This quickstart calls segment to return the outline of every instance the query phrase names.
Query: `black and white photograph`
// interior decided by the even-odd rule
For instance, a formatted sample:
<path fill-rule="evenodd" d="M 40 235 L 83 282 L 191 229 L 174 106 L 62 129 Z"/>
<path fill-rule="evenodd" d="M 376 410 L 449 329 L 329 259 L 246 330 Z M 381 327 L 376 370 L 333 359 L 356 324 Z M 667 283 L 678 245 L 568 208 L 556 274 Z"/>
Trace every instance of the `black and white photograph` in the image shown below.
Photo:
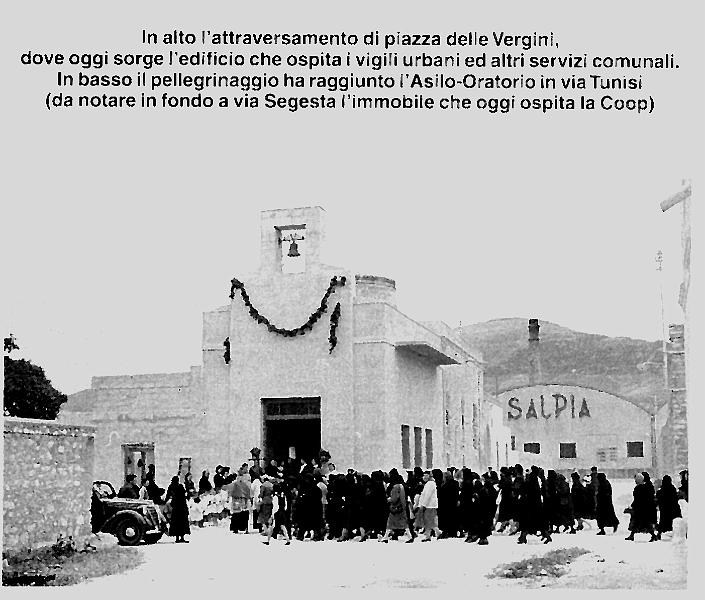
<path fill-rule="evenodd" d="M 73 0 L 9 5 L 4 40 L 3 294 L 0 302 L 4 343 L 2 545 L 3 595 L 46 586 L 85 596 L 243 594 L 327 596 L 405 592 L 454 597 L 483 592 L 521 595 L 539 590 L 697 592 L 701 517 L 690 506 L 689 477 L 694 472 L 697 504 L 702 447 L 694 424 L 702 417 L 702 227 L 705 76 L 702 8 L 691 3 L 622 2 L 564 3 L 284 2 L 142 3 L 100 4 Z"/>

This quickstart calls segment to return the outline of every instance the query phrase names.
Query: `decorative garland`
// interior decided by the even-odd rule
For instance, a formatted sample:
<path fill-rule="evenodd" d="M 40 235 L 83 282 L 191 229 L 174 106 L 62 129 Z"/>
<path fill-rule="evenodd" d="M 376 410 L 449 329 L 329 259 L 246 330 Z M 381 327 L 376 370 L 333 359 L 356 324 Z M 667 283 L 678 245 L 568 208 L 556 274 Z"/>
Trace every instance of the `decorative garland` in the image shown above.
<path fill-rule="evenodd" d="M 304 324 L 292 329 L 278 327 L 271 323 L 267 317 L 261 314 L 252 304 L 243 283 L 234 277 L 231 281 L 230 299 L 234 299 L 236 290 L 239 291 L 245 305 L 248 309 L 251 317 L 260 324 L 264 324 L 270 332 L 287 337 L 294 337 L 298 335 L 303 335 L 308 331 L 312 330 L 313 326 L 327 310 L 329 297 L 334 292 L 335 288 L 346 284 L 346 276 L 333 276 L 319 306 Z M 331 353 L 337 344 L 336 331 L 340 316 L 340 303 L 337 303 L 330 319 L 329 353 Z"/>
<path fill-rule="evenodd" d="M 330 318 L 329 353 L 332 353 L 337 344 L 337 340 L 336 331 L 339 323 L 341 308 L 340 302 L 338 302 L 335 307 L 332 313 Z"/>
<path fill-rule="evenodd" d="M 224 360 L 226 364 L 229 364 L 231 359 L 230 348 L 230 342 L 229 337 L 228 335 L 223 343 L 224 348 L 225 348 L 223 356 Z"/>

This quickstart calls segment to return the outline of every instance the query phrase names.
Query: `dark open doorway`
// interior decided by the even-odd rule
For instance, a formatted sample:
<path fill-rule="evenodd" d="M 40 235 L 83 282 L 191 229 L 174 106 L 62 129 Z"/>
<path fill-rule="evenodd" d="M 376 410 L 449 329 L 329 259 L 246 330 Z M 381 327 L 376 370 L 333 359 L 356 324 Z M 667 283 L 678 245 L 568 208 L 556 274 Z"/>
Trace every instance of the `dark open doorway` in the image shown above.
<path fill-rule="evenodd" d="M 141 443 L 137 444 L 122 444 L 124 471 L 124 478 L 126 479 L 127 475 L 134 474 L 136 477 L 136 483 L 141 484 L 144 479 L 150 464 L 154 464 L 154 443 Z"/>
<path fill-rule="evenodd" d="M 263 454 L 266 461 L 273 459 L 284 461 L 289 457 L 299 459 L 303 458 L 308 461 L 319 456 L 321 441 L 320 398 L 262 398 L 263 418 Z"/>

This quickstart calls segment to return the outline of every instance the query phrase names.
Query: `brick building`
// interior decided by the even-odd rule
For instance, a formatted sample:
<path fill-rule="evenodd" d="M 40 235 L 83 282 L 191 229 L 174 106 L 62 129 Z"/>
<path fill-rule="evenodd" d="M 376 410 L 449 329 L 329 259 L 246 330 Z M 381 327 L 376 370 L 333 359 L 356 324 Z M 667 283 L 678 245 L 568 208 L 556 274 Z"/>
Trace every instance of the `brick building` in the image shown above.
<path fill-rule="evenodd" d="M 96 476 L 119 482 L 127 472 L 137 472 L 154 462 L 158 480 L 163 481 L 179 470 L 197 473 L 218 464 L 239 465 L 250 458 L 250 448 L 261 447 L 263 458 L 309 458 L 326 448 L 339 470 L 351 467 L 366 471 L 378 468 L 468 466 L 476 468 L 510 463 L 508 430 L 503 427 L 494 406 L 483 403 L 483 372 L 481 359 L 444 322 L 415 322 L 396 307 L 394 281 L 383 277 L 360 275 L 322 263 L 325 212 L 319 207 L 265 211 L 261 215 L 260 267 L 256 273 L 233 280 L 229 304 L 203 314 L 202 364 L 184 373 L 93 378 L 91 388 L 72 395 L 60 414 L 62 420 L 96 425 Z"/>

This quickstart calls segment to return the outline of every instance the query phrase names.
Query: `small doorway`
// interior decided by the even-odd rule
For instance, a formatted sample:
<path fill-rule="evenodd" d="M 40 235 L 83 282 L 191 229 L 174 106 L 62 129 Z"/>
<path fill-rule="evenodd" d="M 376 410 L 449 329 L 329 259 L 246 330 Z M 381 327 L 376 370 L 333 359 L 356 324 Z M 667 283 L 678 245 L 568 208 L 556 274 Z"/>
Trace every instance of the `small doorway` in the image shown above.
<path fill-rule="evenodd" d="M 319 456 L 321 443 L 320 397 L 296 397 L 292 398 L 262 398 L 263 427 L 263 453 L 265 461 L 275 459 L 281 464 L 289 458 L 297 460 L 303 459 L 308 461 Z"/>
<path fill-rule="evenodd" d="M 180 483 L 184 483 L 186 475 L 191 473 L 191 457 L 180 457 L 179 460 L 179 464 L 178 471 Z"/>
<path fill-rule="evenodd" d="M 141 484 L 147 471 L 149 465 L 154 463 L 154 443 L 142 443 L 140 444 L 122 444 L 124 471 L 124 479 L 130 474 L 136 475 L 136 483 Z M 123 481 L 118 484 L 122 485 Z"/>

